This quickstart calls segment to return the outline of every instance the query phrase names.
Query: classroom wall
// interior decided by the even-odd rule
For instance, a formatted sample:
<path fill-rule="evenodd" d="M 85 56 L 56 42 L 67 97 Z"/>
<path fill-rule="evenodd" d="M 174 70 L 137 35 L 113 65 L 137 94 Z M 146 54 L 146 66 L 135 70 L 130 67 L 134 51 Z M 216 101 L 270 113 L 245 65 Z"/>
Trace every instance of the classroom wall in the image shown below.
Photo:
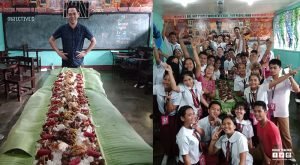
<path fill-rule="evenodd" d="M 100 65 L 100 69 L 101 68 L 105 69 L 109 67 L 106 66 L 111 66 L 113 62 L 112 59 L 112 55 L 110 51 L 108 50 L 99 51 L 101 50 L 94 50 L 96 51 L 92 51 L 86 56 L 84 61 L 84 65 Z M 38 53 L 41 58 L 41 65 L 44 66 L 49 67 L 53 65 L 56 66 L 61 66 L 61 58 L 53 51 L 43 51 Z M 2 13 L 0 13 L 0 51 L 4 51 L 5 49 L 4 37 L 3 26 Z M 9 51 L 9 56 L 15 56 L 22 55 L 22 51 Z M 34 57 L 36 56 L 34 52 L 30 52 L 29 56 Z M 151 38 L 150 43 L 152 40 Z"/>
<path fill-rule="evenodd" d="M 282 66 L 284 67 L 288 65 L 291 65 L 293 70 L 300 67 L 300 51 L 294 51 L 278 49 L 273 49 L 274 55 L 279 55 L 282 62 Z M 278 14 L 286 11 L 291 10 L 297 7 L 300 7 L 300 2 L 298 2 L 294 4 L 282 9 L 278 10 L 275 14 Z M 295 80 L 299 83 L 300 83 L 300 72 L 295 76 Z"/>
<path fill-rule="evenodd" d="M 2 24 L 3 26 L 2 13 L 0 13 L 0 51 L 4 51 L 5 49 L 4 40 L 4 36 L 3 28 Z"/>

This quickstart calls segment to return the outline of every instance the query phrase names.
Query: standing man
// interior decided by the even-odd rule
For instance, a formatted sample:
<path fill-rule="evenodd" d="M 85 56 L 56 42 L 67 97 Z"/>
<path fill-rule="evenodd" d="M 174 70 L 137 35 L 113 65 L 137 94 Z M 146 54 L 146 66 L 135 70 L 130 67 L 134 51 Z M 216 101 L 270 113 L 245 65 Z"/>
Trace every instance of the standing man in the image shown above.
<path fill-rule="evenodd" d="M 288 79 L 278 84 L 269 91 L 268 92 L 268 108 L 273 111 L 274 119 L 274 123 L 278 126 L 280 133 L 282 141 L 283 148 L 286 149 L 292 150 L 293 145 L 292 144 L 292 139 L 290 134 L 289 121 L 289 109 L 290 95 L 291 91 L 292 91 L 296 93 L 300 92 L 300 90 L 299 86 L 292 76 L 288 78 Z M 269 63 L 269 65 L 271 76 L 264 81 L 268 83 L 268 82 L 275 80 L 279 79 L 281 68 L 281 61 L 278 59 L 272 59 Z M 293 158 L 288 160 L 296 165 L 296 161 L 295 156 L 293 152 L 291 152 Z"/>
<path fill-rule="evenodd" d="M 79 9 L 75 6 L 69 6 L 67 10 L 68 18 L 68 24 L 63 25 L 58 28 L 52 35 L 49 39 L 49 42 L 51 46 L 62 59 L 62 67 L 65 67 L 76 68 L 82 65 L 84 58 L 87 54 L 89 52 L 93 49 L 96 44 L 96 40 L 95 38 L 91 33 L 85 26 L 78 23 L 79 13 Z M 55 41 L 57 38 L 61 38 L 62 40 L 63 51 L 60 51 L 57 46 Z M 91 42 L 86 50 L 83 50 L 84 40 L 86 37 Z"/>

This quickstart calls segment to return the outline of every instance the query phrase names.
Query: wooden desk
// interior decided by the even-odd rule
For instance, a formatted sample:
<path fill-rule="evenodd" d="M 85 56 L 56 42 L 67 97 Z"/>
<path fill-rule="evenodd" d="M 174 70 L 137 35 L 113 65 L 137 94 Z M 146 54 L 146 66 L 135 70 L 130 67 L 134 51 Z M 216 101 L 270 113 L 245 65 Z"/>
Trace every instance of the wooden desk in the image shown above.
<path fill-rule="evenodd" d="M 0 86 L 4 85 L 4 80 L 6 76 L 8 70 L 11 70 L 17 67 L 17 63 L 12 64 L 8 64 L 0 63 L 0 73 L 2 70 L 2 74 L 0 80 Z"/>

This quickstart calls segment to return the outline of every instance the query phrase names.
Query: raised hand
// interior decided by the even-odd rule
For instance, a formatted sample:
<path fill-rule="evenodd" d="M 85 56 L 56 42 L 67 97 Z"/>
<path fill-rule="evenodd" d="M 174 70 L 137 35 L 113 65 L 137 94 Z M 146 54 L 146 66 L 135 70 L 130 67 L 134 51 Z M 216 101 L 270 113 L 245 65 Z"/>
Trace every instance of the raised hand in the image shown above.
<path fill-rule="evenodd" d="M 213 133 L 212 138 L 213 141 L 217 141 L 220 137 L 220 133 L 222 132 L 222 128 L 219 128 L 218 130 Z"/>
<path fill-rule="evenodd" d="M 170 73 L 172 73 L 173 72 L 171 67 L 172 66 L 168 65 L 163 66 L 166 68 L 164 69 Z"/>

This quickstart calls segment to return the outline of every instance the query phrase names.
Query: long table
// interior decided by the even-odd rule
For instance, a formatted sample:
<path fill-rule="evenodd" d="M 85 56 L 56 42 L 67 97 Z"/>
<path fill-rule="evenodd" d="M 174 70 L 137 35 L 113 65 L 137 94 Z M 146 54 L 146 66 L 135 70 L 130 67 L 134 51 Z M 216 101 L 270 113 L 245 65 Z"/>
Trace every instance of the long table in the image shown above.
<path fill-rule="evenodd" d="M 85 89 L 86 96 L 88 97 L 93 120 L 96 127 L 96 132 L 97 136 L 103 156 L 107 165 L 146 164 L 153 164 L 153 150 L 136 132 L 111 102 L 107 98 L 101 79 L 100 73 L 92 69 L 86 68 L 81 68 L 77 69 L 71 69 L 73 72 L 82 73 L 84 77 Z M 36 148 L 36 142 L 39 138 L 43 125 L 45 121 L 52 91 L 53 82 L 57 79 L 57 76 L 63 69 L 54 69 L 50 74 L 43 86 L 32 95 L 25 106 L 21 116 L 11 130 L 6 140 L 0 148 L 0 165 L 32 165 L 35 158 Z"/>

